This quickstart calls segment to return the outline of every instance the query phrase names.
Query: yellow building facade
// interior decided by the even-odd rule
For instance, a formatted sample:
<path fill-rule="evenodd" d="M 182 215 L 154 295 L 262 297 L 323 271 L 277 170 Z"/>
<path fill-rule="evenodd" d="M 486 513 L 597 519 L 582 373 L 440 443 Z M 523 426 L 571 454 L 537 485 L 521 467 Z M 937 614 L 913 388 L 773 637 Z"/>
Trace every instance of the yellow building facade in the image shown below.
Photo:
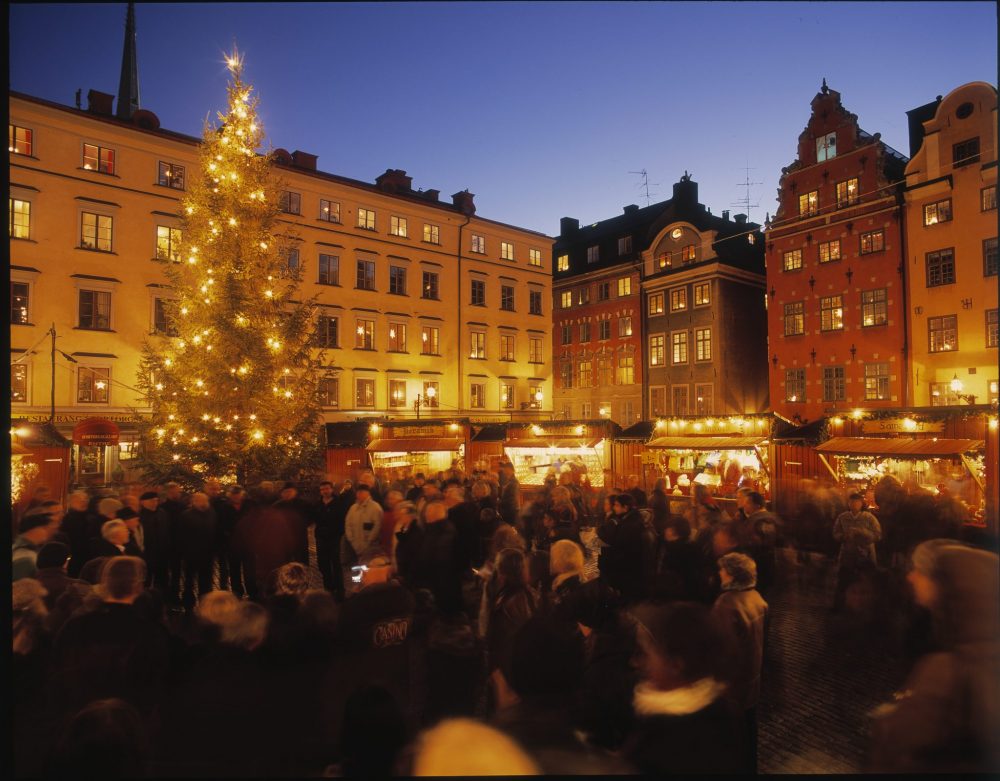
<path fill-rule="evenodd" d="M 275 169 L 283 188 L 281 226 L 297 240 L 297 261 L 303 269 L 302 296 L 319 298 L 318 329 L 324 348 L 323 408 L 327 422 L 367 417 L 467 417 L 492 420 L 542 417 L 551 409 L 551 237 L 477 216 L 472 194 L 464 190 L 445 202 L 435 190 L 414 190 L 405 171 L 388 170 L 372 184 L 318 171 L 315 155 L 277 150 Z M 13 420 L 46 421 L 53 412 L 57 427 L 67 435 L 80 420 L 96 416 L 120 423 L 123 441 L 119 448 L 77 456 L 78 478 L 89 468 L 109 475 L 131 449 L 128 421 L 145 410 L 136 382 L 143 342 L 166 329 L 161 303 L 172 296 L 163 271 L 180 238 L 180 208 L 186 177 L 196 175 L 199 139 L 161 129 L 154 114 L 139 110 L 130 122 L 111 115 L 112 96 L 91 91 L 88 108 L 72 108 L 14 92 L 9 94 L 11 329 L 11 413 Z M 53 384 L 50 329 L 54 329 L 56 353 Z"/>
<path fill-rule="evenodd" d="M 997 401 L 998 361 L 997 336 L 998 294 L 997 257 L 997 90 L 990 84 L 975 82 L 961 86 L 928 108 L 921 145 L 906 167 L 905 202 L 909 364 L 911 370 L 908 402 L 914 406 L 940 406 Z"/>

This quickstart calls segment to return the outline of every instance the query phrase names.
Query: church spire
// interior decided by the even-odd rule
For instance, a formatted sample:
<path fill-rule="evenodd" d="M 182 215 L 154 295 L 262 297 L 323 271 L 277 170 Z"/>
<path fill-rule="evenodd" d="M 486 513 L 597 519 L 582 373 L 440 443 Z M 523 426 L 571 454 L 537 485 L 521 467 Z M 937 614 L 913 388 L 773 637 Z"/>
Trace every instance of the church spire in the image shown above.
<path fill-rule="evenodd" d="M 124 120 L 131 120 L 135 111 L 139 109 L 139 87 L 137 63 L 134 3 L 129 1 L 128 7 L 120 79 L 118 93 L 116 116 Z"/>

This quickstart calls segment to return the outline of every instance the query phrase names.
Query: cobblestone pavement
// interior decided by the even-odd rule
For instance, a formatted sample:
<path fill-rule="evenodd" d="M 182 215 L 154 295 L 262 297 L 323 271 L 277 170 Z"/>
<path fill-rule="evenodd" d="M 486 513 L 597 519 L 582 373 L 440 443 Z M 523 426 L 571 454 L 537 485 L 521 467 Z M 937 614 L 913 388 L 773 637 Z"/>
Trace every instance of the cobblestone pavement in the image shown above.
<path fill-rule="evenodd" d="M 901 687 L 906 675 L 906 663 L 865 640 L 849 647 L 835 639 L 834 618 L 830 615 L 836 567 L 827 557 L 812 553 L 798 561 L 793 550 L 779 550 L 779 581 L 770 599 L 771 622 L 763 670 L 761 702 L 758 708 L 760 773 L 863 773 L 869 749 L 869 710 L 886 701 Z"/>

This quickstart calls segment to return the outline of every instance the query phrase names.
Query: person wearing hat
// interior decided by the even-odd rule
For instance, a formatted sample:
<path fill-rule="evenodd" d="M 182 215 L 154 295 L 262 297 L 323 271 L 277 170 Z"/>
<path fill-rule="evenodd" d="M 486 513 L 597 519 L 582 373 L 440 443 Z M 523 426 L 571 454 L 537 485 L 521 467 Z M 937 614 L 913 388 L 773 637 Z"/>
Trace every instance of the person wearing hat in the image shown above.
<path fill-rule="evenodd" d="M 295 544 L 294 557 L 296 561 L 308 566 L 309 562 L 309 556 L 308 527 L 310 518 L 308 505 L 299 498 L 297 485 L 291 481 L 287 481 L 281 488 L 278 501 L 273 506 L 284 514 L 286 524 L 294 536 Z"/>
<path fill-rule="evenodd" d="M 847 588 L 859 572 L 876 567 L 876 550 L 875 545 L 882 537 L 881 527 L 874 515 L 865 509 L 863 495 L 856 492 L 849 495 L 848 502 L 848 510 L 840 514 L 835 521 L 833 529 L 833 538 L 841 544 L 838 560 L 838 571 L 833 610 L 838 612 L 843 606 Z"/>
<path fill-rule="evenodd" d="M 383 514 L 382 508 L 372 498 L 370 485 L 359 482 L 355 487 L 355 502 L 348 511 L 345 521 L 345 532 L 343 540 L 341 561 L 346 571 L 346 576 L 350 577 L 350 568 L 364 555 L 377 544 L 380 536 Z"/>
<path fill-rule="evenodd" d="M 124 521 L 129 530 L 130 540 L 134 542 L 144 558 L 145 547 L 144 540 L 144 531 L 141 525 L 139 513 L 131 507 L 127 506 L 117 512 L 117 518 Z"/>
<path fill-rule="evenodd" d="M 171 544 L 169 515 L 159 506 L 159 494 L 155 491 L 147 491 L 139 496 L 140 509 L 139 514 L 139 522 L 141 526 L 145 558 L 147 563 L 147 587 L 155 587 L 166 595 L 169 584 L 168 570 Z"/>
<path fill-rule="evenodd" d="M 36 562 L 38 553 L 43 545 L 50 540 L 57 530 L 59 524 L 50 513 L 43 512 L 41 508 L 34 508 L 27 511 L 20 521 L 18 527 L 18 535 L 15 539 L 12 546 L 12 581 L 34 576 L 37 570 Z"/>

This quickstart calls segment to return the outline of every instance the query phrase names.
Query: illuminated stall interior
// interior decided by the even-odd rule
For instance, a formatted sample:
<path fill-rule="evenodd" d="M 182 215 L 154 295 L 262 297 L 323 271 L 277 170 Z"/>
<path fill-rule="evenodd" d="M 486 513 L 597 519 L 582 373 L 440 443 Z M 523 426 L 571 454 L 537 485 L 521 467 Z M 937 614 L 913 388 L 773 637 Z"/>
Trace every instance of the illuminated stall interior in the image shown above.
<path fill-rule="evenodd" d="M 386 427 L 371 426 L 372 439 L 367 448 L 373 471 L 381 478 L 388 478 L 397 473 L 409 476 L 421 472 L 430 477 L 456 466 L 464 470 L 465 450 L 466 446 L 462 426 L 456 423 L 434 427 L 434 433 L 444 435 L 398 436 L 384 436 Z M 433 431 L 428 428 L 425 433 L 429 434 Z"/>
<path fill-rule="evenodd" d="M 604 469 L 607 464 L 607 439 L 586 424 L 571 426 L 559 425 L 557 434 L 538 424 L 530 426 L 524 437 L 510 440 L 504 450 L 514 467 L 516 477 L 520 484 L 526 486 L 542 486 L 549 471 L 557 476 L 566 465 L 575 466 L 585 474 L 592 487 L 602 487 L 604 483 Z M 565 433 L 568 427 L 572 433 Z"/>

